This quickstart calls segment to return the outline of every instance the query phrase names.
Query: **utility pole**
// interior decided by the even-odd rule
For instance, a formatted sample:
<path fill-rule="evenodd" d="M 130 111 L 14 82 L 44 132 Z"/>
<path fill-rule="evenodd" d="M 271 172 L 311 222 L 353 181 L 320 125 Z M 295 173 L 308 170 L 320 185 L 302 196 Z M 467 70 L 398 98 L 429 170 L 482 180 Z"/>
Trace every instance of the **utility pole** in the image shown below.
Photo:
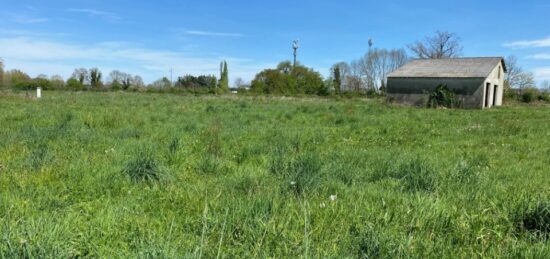
<path fill-rule="evenodd" d="M 292 47 L 294 51 L 293 54 L 294 57 L 293 68 L 296 66 L 297 60 L 297 51 L 299 47 L 299 40 L 294 40 L 293 43 Z"/>

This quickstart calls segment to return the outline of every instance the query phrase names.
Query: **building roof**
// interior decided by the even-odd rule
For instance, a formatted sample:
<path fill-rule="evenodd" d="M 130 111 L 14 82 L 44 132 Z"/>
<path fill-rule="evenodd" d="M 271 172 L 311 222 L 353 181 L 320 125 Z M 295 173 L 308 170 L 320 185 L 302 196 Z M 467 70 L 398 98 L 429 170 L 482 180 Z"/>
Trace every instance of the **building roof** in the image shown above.
<path fill-rule="evenodd" d="M 502 57 L 475 57 L 473 58 L 459 58 L 437 59 L 416 59 L 404 65 L 395 71 L 390 73 L 388 77 L 411 77 L 434 78 L 487 78 L 497 65 L 502 62 L 504 71 L 506 72 L 506 68 Z"/>

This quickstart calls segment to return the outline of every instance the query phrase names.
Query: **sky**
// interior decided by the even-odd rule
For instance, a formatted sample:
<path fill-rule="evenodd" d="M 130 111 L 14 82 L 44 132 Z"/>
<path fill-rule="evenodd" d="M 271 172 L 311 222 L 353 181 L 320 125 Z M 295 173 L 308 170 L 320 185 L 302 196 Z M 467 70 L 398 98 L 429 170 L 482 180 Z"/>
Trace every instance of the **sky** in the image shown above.
<path fill-rule="evenodd" d="M 180 75 L 219 74 L 219 62 L 227 59 L 231 81 L 239 77 L 249 82 L 261 70 L 274 67 L 281 61 L 292 59 L 292 40 L 300 39 L 298 58 L 301 63 L 312 68 L 326 76 L 334 63 L 356 59 L 367 53 L 369 37 L 373 39 L 375 48 L 402 48 L 439 30 L 456 33 L 461 39 L 464 56 L 516 56 L 520 65 L 526 70 L 534 73 L 537 82 L 550 79 L 550 1 L 546 0 L 481 0 L 443 1 L 439 0 L 395 1 L 323 0 L 233 1 L 166 1 L 94 0 L 48 1 L 2 0 L 0 16 L 0 55 L 7 69 L 19 69 L 33 76 L 58 74 L 66 78 L 78 67 L 98 67 L 105 75 L 114 70 L 141 75 L 147 84 L 163 76 L 175 78 Z"/>

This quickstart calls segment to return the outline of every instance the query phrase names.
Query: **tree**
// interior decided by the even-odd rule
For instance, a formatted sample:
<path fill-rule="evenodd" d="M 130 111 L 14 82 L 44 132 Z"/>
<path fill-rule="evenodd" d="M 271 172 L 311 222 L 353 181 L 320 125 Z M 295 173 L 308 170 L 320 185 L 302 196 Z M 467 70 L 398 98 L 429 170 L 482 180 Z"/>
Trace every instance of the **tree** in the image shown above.
<path fill-rule="evenodd" d="M 135 75 L 132 80 L 133 84 L 133 87 L 138 88 L 143 88 L 145 85 L 141 76 L 137 75 Z"/>
<path fill-rule="evenodd" d="M 224 92 L 228 92 L 229 90 L 229 84 L 227 61 L 222 61 L 220 65 L 220 75 L 219 86 L 221 91 Z"/>
<path fill-rule="evenodd" d="M 312 69 L 297 64 L 294 68 L 291 62 L 286 61 L 279 64 L 276 69 L 267 69 L 257 74 L 251 85 L 251 90 L 257 93 L 274 94 L 311 94 L 324 95 L 328 94 L 328 89 L 324 83 L 320 74 Z"/>
<path fill-rule="evenodd" d="M 84 68 L 79 68 L 75 69 L 71 77 L 77 79 L 80 83 L 80 84 L 84 85 L 89 83 L 89 79 L 90 79 L 88 70 Z"/>
<path fill-rule="evenodd" d="M 1 88 L 4 84 L 4 63 L 2 58 L 0 58 L 0 86 Z"/>
<path fill-rule="evenodd" d="M 235 79 L 234 83 L 234 87 L 237 88 L 241 89 L 242 88 L 247 88 L 248 86 L 246 82 L 240 77 L 239 77 Z"/>
<path fill-rule="evenodd" d="M 12 69 L 4 73 L 4 78 L 5 86 L 8 86 L 13 87 L 19 84 L 31 81 L 31 80 L 30 76 L 25 73 L 21 71 L 16 69 Z"/>
<path fill-rule="evenodd" d="M 432 59 L 453 58 L 458 57 L 461 55 L 463 48 L 460 43 L 460 38 L 456 34 L 445 31 L 437 31 L 435 35 L 426 37 L 423 41 L 418 41 L 412 44 L 409 44 L 408 47 L 418 58 L 423 59 Z"/>
<path fill-rule="evenodd" d="M 82 90 L 84 89 L 84 85 L 77 79 L 73 77 L 68 80 L 67 79 L 66 87 L 71 90 L 75 90 L 77 91 Z"/>
<path fill-rule="evenodd" d="M 541 83 L 540 88 L 546 92 L 546 94 L 550 94 L 550 81 L 546 80 L 545 80 Z"/>
<path fill-rule="evenodd" d="M 385 91 L 387 79 L 387 76 L 392 72 L 407 62 L 408 58 L 405 49 L 390 49 L 392 50 L 374 48 L 369 50 L 364 56 L 357 60 L 352 61 L 349 67 L 349 73 L 342 77 L 345 82 L 344 85 L 351 90 L 358 92 L 365 90 L 379 93 Z M 345 66 L 340 65 L 341 68 Z"/>
<path fill-rule="evenodd" d="M 341 87 L 342 83 L 341 76 L 340 67 L 337 65 L 336 64 L 333 68 L 333 81 L 334 89 L 336 94 L 340 94 L 341 92 Z"/>
<path fill-rule="evenodd" d="M 90 75 L 90 84 L 92 88 L 101 88 L 102 86 L 102 75 L 101 71 L 97 68 L 92 68 L 89 73 Z"/>
<path fill-rule="evenodd" d="M 167 77 L 162 77 L 164 78 L 159 79 L 154 82 L 153 82 L 151 86 L 158 89 L 168 88 L 172 87 L 172 83 L 171 82 Z"/>
<path fill-rule="evenodd" d="M 50 80 L 52 87 L 52 88 L 56 89 L 60 89 L 64 88 L 65 84 L 65 82 L 62 76 L 58 75 L 55 75 L 51 76 Z"/>
<path fill-rule="evenodd" d="M 518 89 L 520 96 L 524 88 L 531 87 L 535 86 L 534 78 L 533 74 L 529 72 L 524 72 L 522 67 L 518 65 L 516 56 L 508 56 L 505 60 L 507 71 L 505 75 L 505 80 L 504 87 L 505 93 L 510 93 L 512 89 Z"/>

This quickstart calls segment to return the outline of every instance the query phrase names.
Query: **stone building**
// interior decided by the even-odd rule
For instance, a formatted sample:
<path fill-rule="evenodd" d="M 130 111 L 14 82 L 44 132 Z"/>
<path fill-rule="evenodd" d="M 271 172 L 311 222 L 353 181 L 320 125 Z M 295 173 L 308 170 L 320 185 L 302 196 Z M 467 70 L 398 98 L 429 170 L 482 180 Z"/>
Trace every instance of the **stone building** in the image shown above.
<path fill-rule="evenodd" d="M 421 106 L 427 105 L 428 99 L 428 94 L 440 85 L 446 85 L 448 89 L 454 92 L 461 101 L 464 108 L 488 108 L 502 105 L 505 73 L 507 72 L 505 63 L 503 57 L 475 57 L 470 58 L 428 59 L 422 59 L 414 60 L 406 64 L 395 71 L 389 74 L 387 81 L 387 98 L 393 102 Z"/>

